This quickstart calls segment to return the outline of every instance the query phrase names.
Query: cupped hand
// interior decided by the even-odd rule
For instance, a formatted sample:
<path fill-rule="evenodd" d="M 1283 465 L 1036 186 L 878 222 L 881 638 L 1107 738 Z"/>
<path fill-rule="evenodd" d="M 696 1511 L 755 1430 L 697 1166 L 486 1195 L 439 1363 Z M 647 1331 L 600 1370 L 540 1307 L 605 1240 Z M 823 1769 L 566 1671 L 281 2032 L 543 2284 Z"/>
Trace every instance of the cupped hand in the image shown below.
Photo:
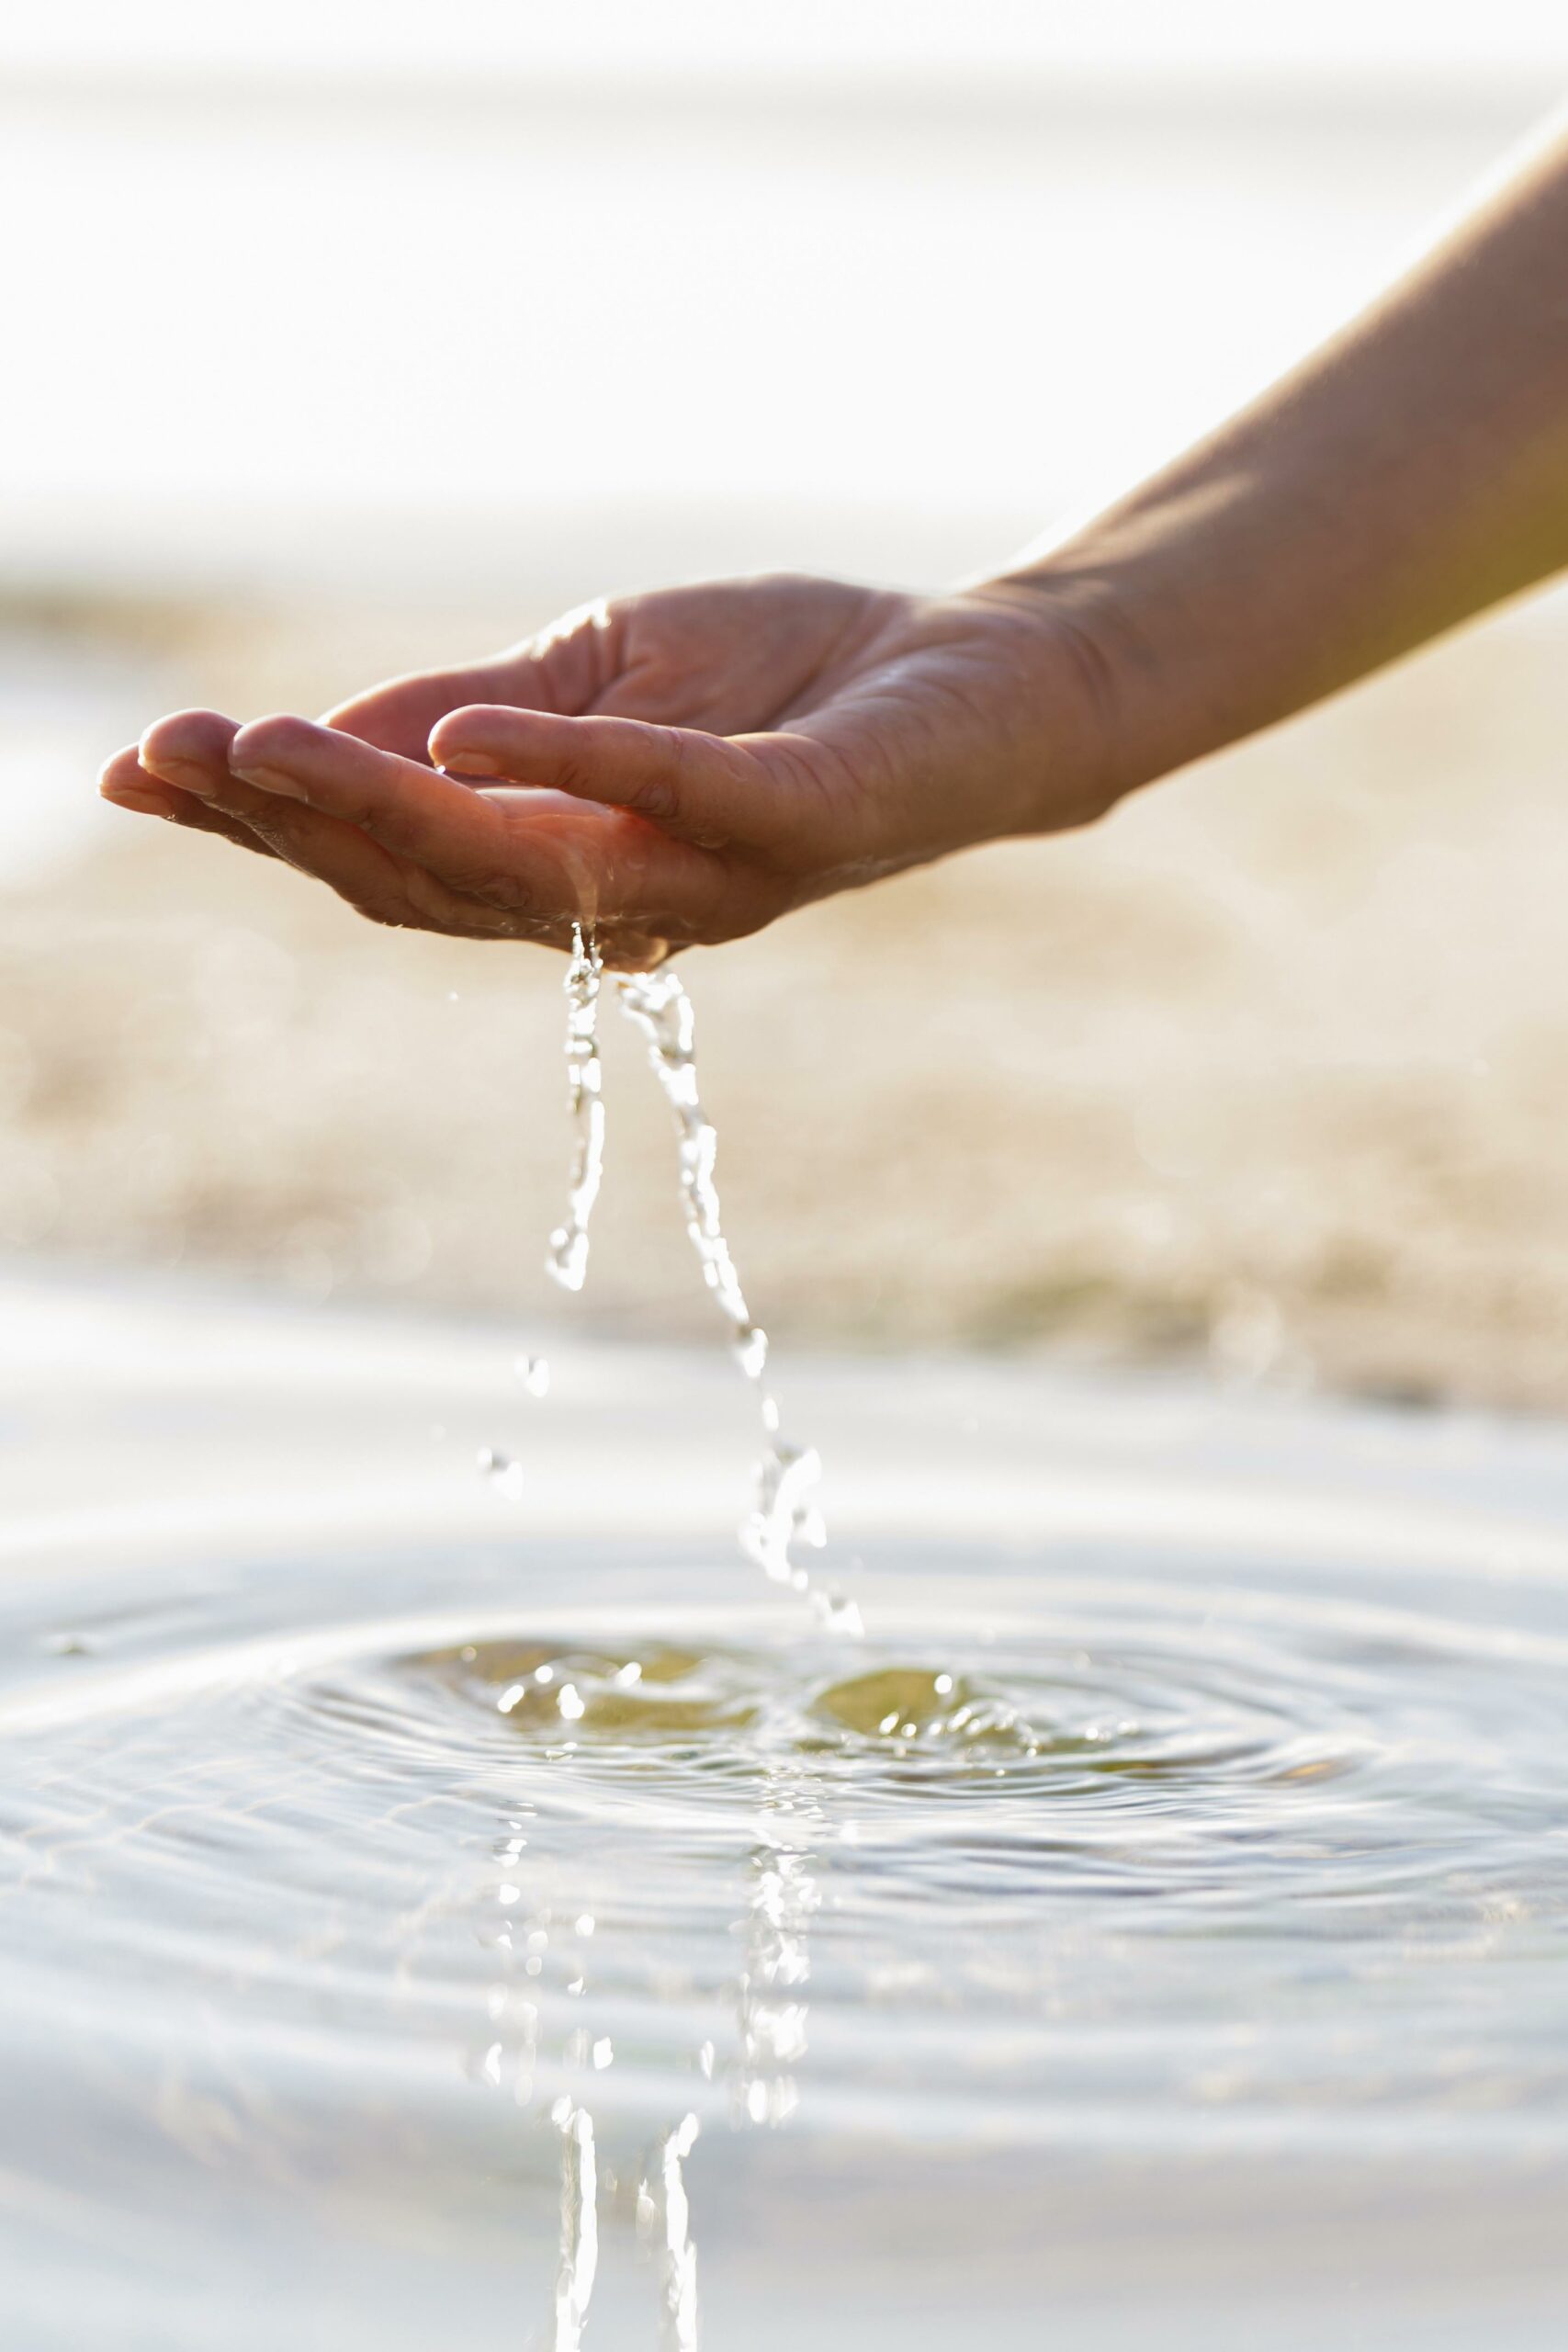
<path fill-rule="evenodd" d="M 780 577 L 670 590 L 586 608 L 535 639 L 474 666 L 398 678 L 337 707 L 321 723 L 277 716 L 243 726 L 208 710 L 163 718 L 106 766 L 100 788 L 110 800 L 269 853 L 321 879 L 373 921 L 473 936 L 569 942 L 574 922 L 591 926 L 612 964 L 644 965 L 680 946 L 744 935 L 799 904 L 984 840 L 1084 823 L 1109 806 L 1096 661 L 1078 628 L 1035 589 L 1005 583 L 931 599 L 805 578 Z"/>

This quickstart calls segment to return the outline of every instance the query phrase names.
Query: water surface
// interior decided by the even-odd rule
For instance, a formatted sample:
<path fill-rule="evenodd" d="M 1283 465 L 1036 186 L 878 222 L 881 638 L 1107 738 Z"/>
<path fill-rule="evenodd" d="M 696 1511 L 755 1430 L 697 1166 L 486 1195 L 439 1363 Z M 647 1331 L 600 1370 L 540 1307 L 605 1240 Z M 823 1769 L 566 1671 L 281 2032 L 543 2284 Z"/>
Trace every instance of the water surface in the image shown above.
<path fill-rule="evenodd" d="M 730 1532 L 748 1400 L 723 1363 L 558 1346 L 550 1398 L 521 1405 L 503 1334 L 287 1314 L 188 1293 L 88 1295 L 17 1281 L 7 1286 L 0 1655 L 0 2206 L 8 2346 L 423 2346 L 475 2329 L 517 2346 L 941 2345 L 1091 2330 L 1098 2344 L 1548 2346 L 1568 2312 L 1560 2215 L 1568 2170 L 1568 1864 L 1562 1731 L 1568 1653 L 1568 1451 L 1554 1433 L 1213 1399 L 1168 1384 L 1105 1390 L 1018 1367 L 807 1367 L 790 1381 L 833 1469 L 834 1551 L 868 1626 L 846 1643 L 735 1560 Z M 469 1440 L 523 1411 L 524 1506 L 474 1478 Z"/>

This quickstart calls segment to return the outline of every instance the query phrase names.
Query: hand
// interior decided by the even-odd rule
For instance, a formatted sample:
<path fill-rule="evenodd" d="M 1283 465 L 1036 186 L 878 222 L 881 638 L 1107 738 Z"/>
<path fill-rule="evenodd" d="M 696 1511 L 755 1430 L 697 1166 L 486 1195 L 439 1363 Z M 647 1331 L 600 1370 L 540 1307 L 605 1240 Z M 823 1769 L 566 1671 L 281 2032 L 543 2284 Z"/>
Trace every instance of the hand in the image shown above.
<path fill-rule="evenodd" d="M 1008 583 L 933 599 L 782 576 L 635 595 L 576 614 L 533 641 L 475 667 L 397 679 L 340 707 L 320 725 L 288 716 L 241 726 L 213 712 L 176 713 L 108 763 L 101 786 L 109 799 L 271 853 L 321 878 L 373 921 L 474 936 L 569 942 L 574 921 L 592 925 L 610 963 L 645 965 L 682 945 L 744 935 L 799 904 L 984 840 L 1085 823 L 1110 804 L 1096 662 L 1077 627 L 1039 590 Z"/>

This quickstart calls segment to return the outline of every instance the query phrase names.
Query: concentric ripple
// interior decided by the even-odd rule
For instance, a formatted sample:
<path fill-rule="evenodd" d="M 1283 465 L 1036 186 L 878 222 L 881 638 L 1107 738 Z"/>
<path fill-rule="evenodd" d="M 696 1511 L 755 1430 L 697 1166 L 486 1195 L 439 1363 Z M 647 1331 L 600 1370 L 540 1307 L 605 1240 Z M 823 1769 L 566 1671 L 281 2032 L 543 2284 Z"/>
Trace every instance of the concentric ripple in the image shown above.
<path fill-rule="evenodd" d="M 1062 1798 L 1107 1776 L 1183 1782 L 1196 1798 L 1204 1780 L 1325 1777 L 1348 1769 L 1362 1747 L 1348 1734 L 1314 1741 L 1312 1721 L 1323 1712 L 1309 1690 L 1286 1688 L 1281 1660 L 1271 1690 L 1187 1660 L 1183 1685 L 1173 1686 L 1168 1657 L 1121 1648 L 1098 1657 L 1034 1636 L 999 1659 L 992 1647 L 966 1645 L 949 1633 L 931 1645 L 759 1650 L 623 1639 L 614 1644 L 503 1640 L 459 1645 L 399 1660 L 390 1671 L 414 1686 L 429 1678 L 531 1744 L 613 1770 L 618 1755 L 659 1748 L 671 1773 L 704 1769 L 716 1744 L 730 1767 L 762 1772 L 787 1756 L 810 1760 L 841 1788 L 869 1797 L 886 1788 L 961 1794 L 976 1778 L 1004 1781 L 1013 1800 L 1025 1786 Z"/>
<path fill-rule="evenodd" d="M 25 2163 L 97 2219 L 137 2231 L 217 2165 L 277 2195 L 350 2193 L 440 2229 L 468 2183 L 467 2231 L 505 2178 L 549 2241 L 543 2345 L 571 2343 L 618 2196 L 647 2245 L 668 2340 L 678 2345 L 694 2256 L 687 2160 L 786 2127 L 824 2143 L 1091 2149 L 1111 2127 L 1122 2149 L 1360 2146 L 1444 2115 L 1495 2152 L 1568 2151 L 1568 1840 L 1561 1791 L 1568 1610 L 1556 1588 L 1381 1589 L 1368 1573 L 1213 1575 L 1127 1555 L 1069 1574 L 1059 1560 L 933 1555 L 867 1565 L 868 1639 L 846 1643 L 784 1611 L 736 1607 L 726 1574 L 561 1558 L 524 1600 L 491 1560 L 418 1562 L 317 1577 L 238 1574 L 118 1615 L 89 1595 L 47 1590 L 0 1708 L 0 2051 L 18 2095 L 0 2126 L 0 2167 Z"/>

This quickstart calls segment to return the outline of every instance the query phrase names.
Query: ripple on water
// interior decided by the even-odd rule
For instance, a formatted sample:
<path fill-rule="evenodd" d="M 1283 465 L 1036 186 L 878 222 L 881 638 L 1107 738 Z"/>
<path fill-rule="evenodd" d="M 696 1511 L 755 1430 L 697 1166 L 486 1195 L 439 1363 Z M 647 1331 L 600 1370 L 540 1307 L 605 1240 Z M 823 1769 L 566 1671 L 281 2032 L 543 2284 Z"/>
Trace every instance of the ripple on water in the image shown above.
<path fill-rule="evenodd" d="M 1313 1738 L 1306 1700 L 1244 1689 L 1239 1679 L 1189 1669 L 1190 1688 L 1172 1688 L 1168 1659 L 1119 1652 L 1099 1657 L 1038 1642 L 1000 1667 L 991 1655 L 962 1664 L 951 1635 L 941 1664 L 856 1645 L 856 1672 L 845 1674 L 842 1649 L 675 1646 L 662 1642 L 486 1641 L 407 1657 L 392 1669 L 413 1686 L 429 1679 L 547 1750 L 612 1763 L 617 1749 L 663 1748 L 672 1776 L 719 1743 L 727 1759 L 762 1772 L 787 1757 L 814 1759 L 846 1788 L 872 1792 L 888 1773 L 894 1786 L 964 1790 L 976 1776 L 1006 1781 L 1010 1799 L 1023 1783 L 1065 1795 L 1077 1780 L 1120 1776 L 1194 1782 L 1227 1772 L 1304 1780 L 1347 1771 L 1364 1748 L 1343 1729 L 1337 1745 Z"/>
<path fill-rule="evenodd" d="M 404 2149 L 431 2200 L 519 2131 L 558 2151 L 573 2215 L 567 2310 L 581 2286 L 584 2182 L 638 2181 L 671 2291 L 690 2276 L 682 2168 L 701 2135 L 779 2128 L 937 2144 L 1090 2145 L 1113 2116 L 1119 2145 L 1325 2144 L 1336 2132 L 1444 2112 L 1492 2144 L 1568 2143 L 1568 1861 L 1559 1790 L 1564 1643 L 1554 1623 L 1505 1624 L 1321 1589 L 1303 1573 L 1274 1586 L 1016 1571 L 986 1586 L 968 1559 L 940 1572 L 967 1607 L 905 1603 L 889 1585 L 864 1642 L 674 1593 L 671 1607 L 465 1606 L 448 1565 L 367 1619 L 362 1584 L 314 1631 L 243 1628 L 235 1585 L 123 1623 L 53 1611 L 36 1635 L 44 1690 L 0 1702 L 0 2055 L 52 2048 L 53 2126 L 73 2164 L 112 2084 L 141 2084 L 137 2179 L 149 2182 L 240 2096 L 255 2129 L 298 2148 L 325 2130 L 350 2171 Z M 111 2206 L 133 2194 L 110 2164 L 107 2136 L 82 2193 Z M 103 1952 L 116 1955 L 113 2016 L 101 2004 Z M 0 2118 L 0 2168 L 21 2158 Z"/>

